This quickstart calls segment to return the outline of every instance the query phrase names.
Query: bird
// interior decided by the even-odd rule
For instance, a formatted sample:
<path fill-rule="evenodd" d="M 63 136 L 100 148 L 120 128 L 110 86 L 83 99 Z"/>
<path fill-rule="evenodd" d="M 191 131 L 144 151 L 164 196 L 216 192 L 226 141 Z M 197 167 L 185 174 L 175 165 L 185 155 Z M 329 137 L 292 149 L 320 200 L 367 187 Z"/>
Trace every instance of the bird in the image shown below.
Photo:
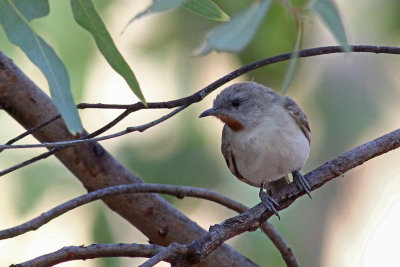
<path fill-rule="evenodd" d="M 230 171 L 240 180 L 252 186 L 260 188 L 259 196 L 266 209 L 280 218 L 278 212 L 279 204 L 271 195 L 277 190 L 276 186 L 280 187 L 289 183 L 288 174 L 292 173 L 293 181 L 299 189 L 310 195 L 310 185 L 300 172 L 310 154 L 311 132 L 308 120 L 306 115 L 293 99 L 281 96 L 270 88 L 253 81 L 251 82 L 243 82 L 234 84 L 221 91 L 213 101 L 213 107 L 201 113 L 199 117 L 214 116 L 224 123 L 222 134 L 221 150 Z"/>

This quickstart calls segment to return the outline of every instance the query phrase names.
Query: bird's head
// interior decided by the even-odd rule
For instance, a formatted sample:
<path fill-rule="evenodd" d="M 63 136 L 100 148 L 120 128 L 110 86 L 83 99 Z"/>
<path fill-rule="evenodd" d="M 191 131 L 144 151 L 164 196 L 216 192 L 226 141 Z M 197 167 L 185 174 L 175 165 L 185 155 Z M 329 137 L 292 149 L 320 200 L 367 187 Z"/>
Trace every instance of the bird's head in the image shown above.
<path fill-rule="evenodd" d="M 234 131 L 240 131 L 246 128 L 246 129 L 254 127 L 262 120 L 264 114 L 270 110 L 274 102 L 279 101 L 279 96 L 271 89 L 255 82 L 245 82 L 243 83 L 238 83 L 230 86 L 222 91 L 216 98 L 213 103 L 213 107 L 201 113 L 199 117 L 214 116 L 218 118 L 231 128 Z"/>

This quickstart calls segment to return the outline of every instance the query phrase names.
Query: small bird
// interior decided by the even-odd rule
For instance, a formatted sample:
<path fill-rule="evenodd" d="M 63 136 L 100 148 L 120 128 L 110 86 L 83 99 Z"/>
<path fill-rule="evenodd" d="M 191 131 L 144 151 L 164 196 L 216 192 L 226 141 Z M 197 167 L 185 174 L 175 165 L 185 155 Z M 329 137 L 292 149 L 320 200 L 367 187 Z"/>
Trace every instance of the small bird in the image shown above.
<path fill-rule="evenodd" d="M 289 183 L 288 174 L 292 174 L 294 182 L 300 190 L 305 191 L 310 197 L 310 186 L 300 172 L 309 155 L 310 149 L 311 133 L 307 117 L 301 109 L 291 98 L 281 96 L 269 88 L 255 82 L 244 82 L 231 85 L 222 91 L 213 102 L 213 107 L 201 113 L 199 117 L 215 116 L 225 124 L 223 129 L 221 149 L 227 165 L 232 173 L 240 180 L 260 189 L 259 197 L 268 210 L 273 212 L 279 217 L 277 209 L 279 205 L 270 194 L 274 192 L 275 186 Z"/>

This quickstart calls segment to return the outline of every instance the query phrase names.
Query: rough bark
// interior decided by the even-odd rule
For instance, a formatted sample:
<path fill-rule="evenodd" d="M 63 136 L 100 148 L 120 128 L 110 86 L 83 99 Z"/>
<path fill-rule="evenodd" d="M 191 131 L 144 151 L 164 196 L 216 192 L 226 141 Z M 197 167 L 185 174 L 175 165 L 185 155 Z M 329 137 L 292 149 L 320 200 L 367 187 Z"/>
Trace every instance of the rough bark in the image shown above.
<path fill-rule="evenodd" d="M 136 227 L 146 235 L 152 243 L 165 245 L 175 242 L 186 244 L 198 238 L 207 232 L 177 210 L 157 194 L 128 194 L 120 196 L 110 197 L 103 200 L 109 207 Z M 26 129 L 33 127 L 58 114 L 57 110 L 50 98 L 16 67 L 10 59 L 0 52 L 0 106 L 11 116 Z M 85 188 L 89 191 L 120 184 L 139 183 L 143 181 L 123 166 L 97 143 L 91 143 L 82 145 L 70 147 L 56 153 L 55 155 L 82 183 Z M 225 244 L 219 248 L 200 264 L 204 266 L 254 266 L 255 264 Z M 34 133 L 34 137 L 41 142 L 52 142 L 64 140 L 72 140 L 79 137 L 71 135 L 67 130 L 63 121 L 58 120 Z"/>

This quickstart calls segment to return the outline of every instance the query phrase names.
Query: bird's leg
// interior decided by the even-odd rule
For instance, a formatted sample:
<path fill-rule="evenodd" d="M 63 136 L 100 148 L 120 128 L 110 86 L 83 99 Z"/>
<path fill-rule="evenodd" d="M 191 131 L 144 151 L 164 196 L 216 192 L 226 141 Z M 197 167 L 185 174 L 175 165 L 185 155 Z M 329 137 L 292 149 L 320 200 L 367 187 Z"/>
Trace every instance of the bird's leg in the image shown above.
<path fill-rule="evenodd" d="M 264 190 L 264 181 L 261 185 L 260 189 L 259 196 L 261 200 L 263 205 L 265 206 L 267 210 L 273 212 L 280 220 L 279 212 L 278 214 L 277 208 L 279 208 L 279 203 L 272 197 L 266 192 Z"/>
<path fill-rule="evenodd" d="M 293 180 L 293 181 L 300 190 L 305 192 L 310 198 L 312 198 L 310 194 L 310 189 L 311 189 L 309 184 L 302 174 L 298 171 L 297 170 L 292 172 Z"/>

